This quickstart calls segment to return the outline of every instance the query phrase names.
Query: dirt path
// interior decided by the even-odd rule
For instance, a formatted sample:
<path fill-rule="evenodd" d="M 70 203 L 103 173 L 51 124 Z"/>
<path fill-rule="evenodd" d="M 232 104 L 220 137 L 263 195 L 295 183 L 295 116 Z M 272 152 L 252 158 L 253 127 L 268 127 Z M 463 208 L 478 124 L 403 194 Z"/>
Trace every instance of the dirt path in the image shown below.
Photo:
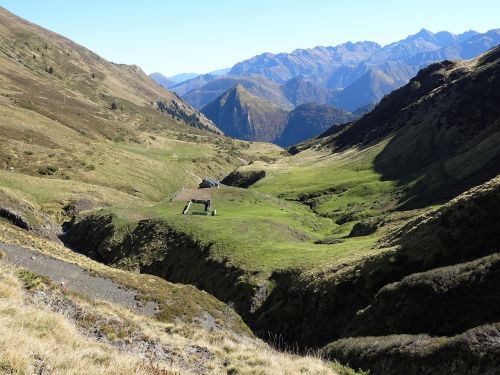
<path fill-rule="evenodd" d="M 64 286 L 70 290 L 78 292 L 90 298 L 102 300 L 121 305 L 144 315 L 153 315 L 157 310 L 157 304 L 150 302 L 141 307 L 137 305 L 135 298 L 137 292 L 126 288 L 108 279 L 102 277 L 90 275 L 87 271 L 78 265 L 45 256 L 25 248 L 15 245 L 7 244 L 0 242 L 0 250 L 5 252 L 6 256 L 0 260 L 5 261 L 13 265 L 28 269 L 42 275 L 49 277 L 57 284 L 64 282 Z"/>
<path fill-rule="evenodd" d="M 189 200 L 194 199 L 205 200 L 212 199 L 212 192 L 213 192 L 211 188 L 206 188 L 204 189 L 183 189 L 176 193 L 173 199 L 175 201 L 191 201 Z"/>

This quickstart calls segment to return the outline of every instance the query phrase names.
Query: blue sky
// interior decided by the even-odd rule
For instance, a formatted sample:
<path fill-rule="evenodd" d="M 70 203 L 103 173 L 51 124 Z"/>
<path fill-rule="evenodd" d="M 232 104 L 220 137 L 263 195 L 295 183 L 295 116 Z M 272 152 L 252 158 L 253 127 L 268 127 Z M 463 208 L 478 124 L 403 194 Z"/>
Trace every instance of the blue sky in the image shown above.
<path fill-rule="evenodd" d="M 263 52 L 289 52 L 297 48 L 306 48 L 318 45 L 334 45 L 348 41 L 371 40 L 384 44 L 401 39 L 418 31 L 423 27 L 433 31 L 448 30 L 456 33 L 472 29 L 480 31 L 500 27 L 500 0 L 453 1 L 441 0 L 398 1 L 393 0 L 162 0 L 0 0 L 0 5 L 22 17 L 74 40 L 111 61 L 139 65 L 148 73 L 158 71 L 168 75 L 184 72 L 204 73 L 213 70 L 230 66 L 237 62 Z"/>

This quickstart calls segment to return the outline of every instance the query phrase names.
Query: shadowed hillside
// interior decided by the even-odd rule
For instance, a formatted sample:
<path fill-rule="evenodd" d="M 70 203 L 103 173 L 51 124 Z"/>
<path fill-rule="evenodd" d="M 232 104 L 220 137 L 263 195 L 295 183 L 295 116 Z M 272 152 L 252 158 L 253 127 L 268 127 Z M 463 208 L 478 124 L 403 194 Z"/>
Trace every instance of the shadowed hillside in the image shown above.
<path fill-rule="evenodd" d="M 354 120 L 359 117 L 351 113 L 335 107 L 326 105 L 320 105 L 312 103 L 306 103 L 298 106 L 288 114 L 287 122 L 280 136 L 275 142 L 280 146 L 287 147 L 292 145 L 314 137 L 323 132 L 332 126 L 344 124 Z"/>
<path fill-rule="evenodd" d="M 281 133 L 286 122 L 287 112 L 270 102 L 250 94 L 239 82 L 238 84 L 215 100 L 203 107 L 202 111 L 208 118 L 217 123 L 220 129 L 230 136 L 244 140 L 251 140 L 273 142 Z"/>
<path fill-rule="evenodd" d="M 446 199 L 469 187 L 482 182 L 500 173 L 500 109 L 497 104 L 500 100 L 499 86 L 500 48 L 496 48 L 475 60 L 454 62 L 446 61 L 432 65 L 422 71 L 405 86 L 386 97 L 374 110 L 333 137 L 328 137 L 329 132 L 325 133 L 325 142 L 337 147 L 359 144 L 366 145 L 388 137 L 388 144 L 375 160 L 374 166 L 384 179 L 392 180 L 397 179 L 402 184 L 411 180 L 415 181 L 404 194 L 408 205 L 420 205 L 433 201 Z"/>

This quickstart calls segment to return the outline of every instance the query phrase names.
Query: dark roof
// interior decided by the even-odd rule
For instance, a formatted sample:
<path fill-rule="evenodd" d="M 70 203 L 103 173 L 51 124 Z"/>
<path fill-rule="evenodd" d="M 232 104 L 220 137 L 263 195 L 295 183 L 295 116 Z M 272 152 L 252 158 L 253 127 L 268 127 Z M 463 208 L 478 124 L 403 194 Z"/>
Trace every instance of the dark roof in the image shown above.
<path fill-rule="evenodd" d="M 210 178 L 206 178 L 202 180 L 202 182 L 198 185 L 201 187 L 217 187 L 221 184 L 220 183 L 218 180 Z"/>
<path fill-rule="evenodd" d="M 213 184 L 217 184 L 221 183 L 216 179 L 210 178 L 206 178 L 201 182 L 208 182 Z"/>

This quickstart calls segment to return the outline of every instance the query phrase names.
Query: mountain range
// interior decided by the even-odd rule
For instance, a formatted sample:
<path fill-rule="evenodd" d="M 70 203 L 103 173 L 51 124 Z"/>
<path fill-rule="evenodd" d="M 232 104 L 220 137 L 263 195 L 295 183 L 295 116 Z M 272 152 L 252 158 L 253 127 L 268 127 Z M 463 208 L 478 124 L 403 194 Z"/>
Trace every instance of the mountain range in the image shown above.
<path fill-rule="evenodd" d="M 309 49 L 299 49 L 289 53 L 265 53 L 235 64 L 227 73 L 234 80 L 257 76 L 262 77 L 283 87 L 288 103 L 284 103 L 280 94 L 276 94 L 276 104 L 297 106 L 305 101 L 297 102 L 296 98 L 304 97 L 319 104 L 331 104 L 350 111 L 367 104 L 377 102 L 386 94 L 408 82 L 418 71 L 433 62 L 444 60 L 470 59 L 500 43 L 500 29 L 494 29 L 482 34 L 472 30 L 459 34 L 455 34 L 445 31 L 434 33 L 423 28 L 417 33 L 399 41 L 383 46 L 369 41 L 353 43 L 349 42 L 332 47 L 317 47 Z M 205 88 L 208 83 L 223 77 L 206 74 L 203 79 L 197 78 L 167 86 L 184 97 L 196 107 L 200 108 L 222 92 L 213 93 L 213 84 Z M 191 100 L 190 90 L 196 90 L 198 97 L 203 94 L 207 98 L 201 101 Z M 301 79 L 309 84 L 297 85 L 296 79 Z M 160 80 L 155 74 L 152 79 Z"/>
<path fill-rule="evenodd" d="M 377 105 L 364 105 L 354 112 L 310 101 L 310 84 L 327 89 L 301 76 L 278 83 L 256 76 L 277 86 L 291 104 L 285 108 L 255 93 L 273 85 L 248 87 L 234 80 L 199 112 L 178 96 L 155 83 L 137 66 L 112 63 L 73 41 L 21 19 L 0 7 L 0 333 L 0 373 L 175 374 L 356 374 L 358 370 L 372 374 L 496 374 L 500 372 L 500 106 L 500 45 L 470 60 L 436 62 L 418 71 L 407 83 L 385 95 Z M 319 134 L 286 150 L 274 144 L 233 139 L 233 132 L 240 138 L 264 137 L 284 145 Z M 223 181 L 219 188 L 198 188 L 206 176 Z M 441 44 L 453 37 L 439 33 L 432 36 Z M 222 132 L 207 116 L 222 124 Z M 469 40 L 474 34 L 455 37 Z M 314 348 L 316 356 L 304 355 Z"/>
<path fill-rule="evenodd" d="M 421 69 L 433 62 L 445 60 L 470 59 L 500 43 L 500 29 L 494 29 L 482 34 L 472 30 L 459 34 L 455 34 L 445 31 L 434 33 L 424 28 L 417 33 L 399 41 L 384 46 L 368 41 L 353 43 L 349 42 L 332 47 L 318 47 L 277 54 L 265 53 L 236 64 L 224 74 L 217 75 L 211 74 L 200 75 L 181 82 L 172 82 L 158 73 L 151 74 L 151 78 L 175 92 L 196 108 L 201 109 L 207 106 L 210 110 L 210 117 L 216 124 L 235 136 L 243 136 L 248 140 L 259 140 L 274 141 L 272 136 L 251 138 L 250 134 L 263 134 L 262 131 L 239 135 L 238 129 L 231 130 L 227 120 L 227 115 L 215 114 L 216 103 L 208 104 L 232 90 L 237 83 L 253 95 L 268 101 L 267 107 L 274 105 L 288 112 L 299 105 L 306 103 L 327 104 L 352 113 L 361 107 L 378 103 L 385 95 L 405 84 Z M 265 118 L 272 118 L 267 115 L 260 119 L 258 127 L 277 128 L 266 133 L 277 135 L 284 127 L 280 121 L 266 122 Z M 301 137 L 300 128 L 295 129 L 300 132 L 294 139 L 300 143 L 305 137 L 319 135 L 306 131 Z M 234 126 L 241 128 L 241 122 Z M 225 124 L 218 123 L 224 118 Z M 321 129 L 321 125 L 312 128 Z"/>

